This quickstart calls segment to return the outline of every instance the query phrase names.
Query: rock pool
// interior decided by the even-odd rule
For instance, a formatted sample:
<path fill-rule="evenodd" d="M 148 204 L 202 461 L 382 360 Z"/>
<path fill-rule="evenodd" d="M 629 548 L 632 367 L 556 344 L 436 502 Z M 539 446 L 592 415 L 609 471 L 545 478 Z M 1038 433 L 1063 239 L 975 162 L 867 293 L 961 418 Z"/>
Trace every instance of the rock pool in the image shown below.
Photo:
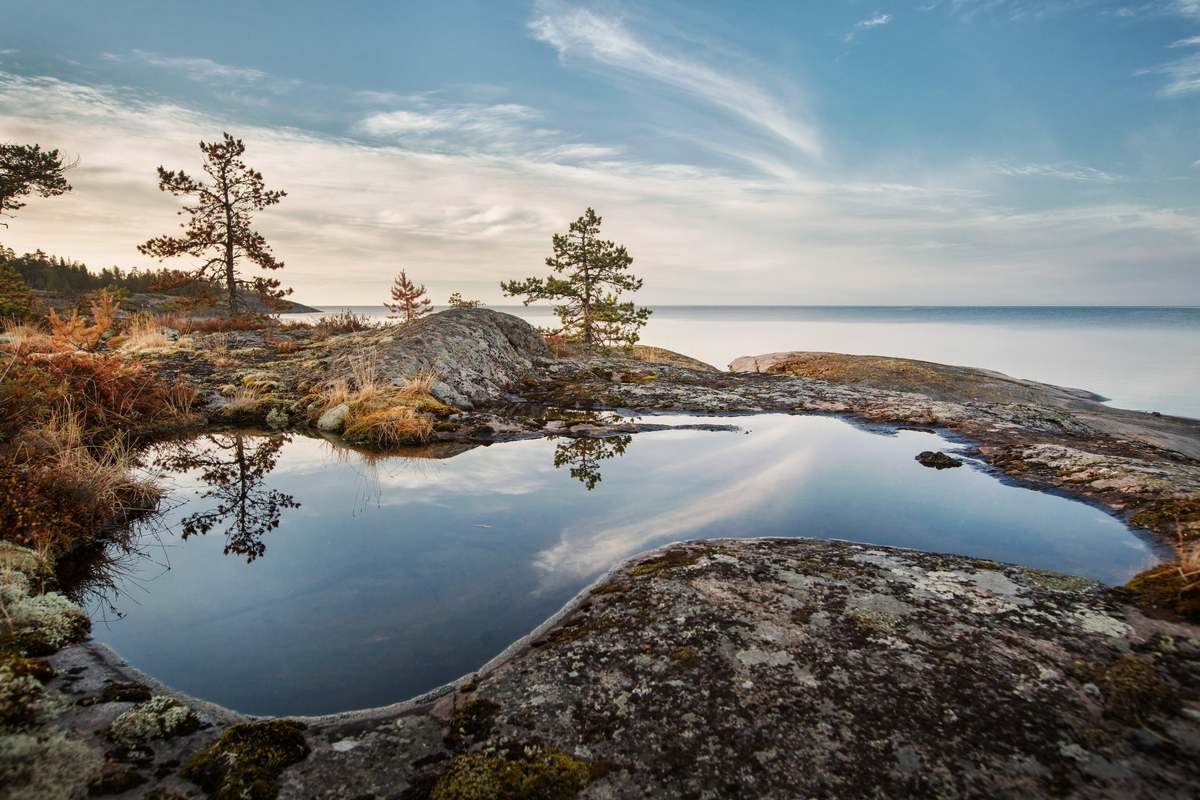
<path fill-rule="evenodd" d="M 914 460 L 924 450 L 955 450 L 957 445 L 923 431 L 865 429 L 831 417 L 771 415 L 714 418 L 657 417 L 646 420 L 669 425 L 729 425 L 729 430 L 675 429 L 599 438 L 546 438 L 479 446 L 436 447 L 401 455 L 371 456 L 303 435 L 226 431 L 157 445 L 145 453 L 146 464 L 161 469 L 170 492 L 165 512 L 145 527 L 113 586 L 89 590 L 95 636 L 141 670 L 188 694 L 251 714 L 316 715 L 402 701 L 472 672 L 550 616 L 595 578 L 628 556 L 675 540 L 722 537 L 802 536 L 899 546 L 1023 564 L 1119 583 L 1154 560 L 1154 550 L 1117 519 L 1093 507 L 1007 484 L 978 468 L 934 470 Z"/>

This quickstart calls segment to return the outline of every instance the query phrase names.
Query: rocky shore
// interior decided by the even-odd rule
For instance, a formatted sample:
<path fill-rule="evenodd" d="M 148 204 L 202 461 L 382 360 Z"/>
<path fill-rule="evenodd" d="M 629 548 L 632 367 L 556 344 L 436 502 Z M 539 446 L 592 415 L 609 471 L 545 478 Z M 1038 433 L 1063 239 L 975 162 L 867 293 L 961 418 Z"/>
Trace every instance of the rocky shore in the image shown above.
<path fill-rule="evenodd" d="M 13 797 L 74 796 L 91 789 L 124 797 L 353 797 L 360 798 L 575 797 L 1193 797 L 1200 793 L 1200 628 L 1161 610 L 1138 608 L 1129 592 L 1066 576 L 976 560 L 838 542 L 787 539 L 701 542 L 673 546 L 622 564 L 544 625 L 475 674 L 422 698 L 386 708 L 291 722 L 253 720 L 182 696 L 131 670 L 102 645 L 65 646 L 47 658 L 55 676 L 22 685 L 35 697 L 44 732 L 0 747 L 0 784 L 26 787 Z M 640 347 L 633 358 L 556 358 L 526 322 L 485 309 L 459 309 L 407 325 L 312 341 L 303 334 L 251 332 L 191 337 L 150 358 L 200 387 L 211 422 L 268 424 L 277 428 L 315 425 L 318 388 L 369 363 L 380 380 L 399 386 L 418 373 L 431 374 L 439 440 L 470 443 L 549 435 L 604 436 L 636 432 L 640 425 L 599 412 L 818 413 L 949 433 L 1007 479 L 1103 505 L 1135 524 L 1168 537 L 1200 533 L 1200 422 L 1110 409 L 1089 393 L 1022 381 L 986 371 L 900 360 L 784 352 L 737 360 L 728 373 L 669 352 Z M 40 793 L 29 763 L 50 777 Z"/>

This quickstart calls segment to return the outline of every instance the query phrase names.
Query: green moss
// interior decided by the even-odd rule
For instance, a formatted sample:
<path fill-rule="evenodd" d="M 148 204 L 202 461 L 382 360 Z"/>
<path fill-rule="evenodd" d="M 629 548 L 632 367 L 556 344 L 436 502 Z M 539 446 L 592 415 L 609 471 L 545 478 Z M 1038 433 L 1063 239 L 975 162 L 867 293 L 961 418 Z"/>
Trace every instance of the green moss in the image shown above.
<path fill-rule="evenodd" d="M 1106 715 L 1120 722 L 1131 725 L 1141 725 L 1156 713 L 1172 713 L 1178 706 L 1179 700 L 1174 690 L 1159 674 L 1152 664 L 1135 656 L 1124 656 L 1106 668 L 1093 662 L 1077 661 L 1068 667 L 1067 672 L 1078 679 L 1088 681 L 1097 685 L 1104 695 Z"/>
<path fill-rule="evenodd" d="M 15 678 L 30 677 L 45 685 L 57 674 L 49 662 L 41 658 L 24 658 L 13 655 L 0 655 L 0 670 L 6 670 L 8 674 Z"/>
<path fill-rule="evenodd" d="M 593 588 L 590 593 L 598 595 L 605 595 L 619 593 L 626 593 L 631 591 L 632 587 L 613 583 L 606 583 Z"/>
<path fill-rule="evenodd" d="M 181 777 L 196 783 L 214 800 L 269 800 L 277 795 L 277 779 L 287 767 L 306 758 L 310 751 L 303 734 L 305 726 L 293 720 L 275 720 L 267 722 L 235 724 L 226 730 L 219 741 L 209 750 L 191 757 L 180 771 Z"/>
<path fill-rule="evenodd" d="M 1126 589 L 1130 592 L 1135 603 L 1145 609 L 1169 611 L 1190 622 L 1200 623 L 1200 583 L 1186 581 L 1178 569 L 1178 564 L 1164 564 L 1138 574 L 1126 584 Z"/>
<path fill-rule="evenodd" d="M 595 619 L 586 615 L 581 615 L 563 623 L 546 634 L 544 641 L 559 643 L 575 641 L 584 638 L 592 633 L 611 629 L 616 626 L 613 621 L 603 618 Z"/>
<path fill-rule="evenodd" d="M 673 660 L 685 664 L 694 661 L 698 656 L 697 651 L 689 647 L 680 647 L 672 653 Z"/>
<path fill-rule="evenodd" d="M 703 551 L 692 549 L 675 549 L 642 562 L 631 568 L 628 572 L 631 577 L 656 576 L 665 571 L 694 565 L 706 555 Z"/>
<path fill-rule="evenodd" d="M 1093 589 L 1100 585 L 1097 581 L 1085 578 L 1029 567 L 1017 567 L 1016 570 L 1026 577 L 1031 583 L 1054 591 L 1068 593 L 1078 593 Z"/>
<path fill-rule="evenodd" d="M 6 668 L 0 668 L 0 730 L 14 731 L 29 728 L 43 721 L 54 713 L 61 704 L 58 695 L 49 693 L 37 679 L 29 675 L 16 677 Z"/>
<path fill-rule="evenodd" d="M 567 800 L 576 796 L 590 778 L 590 770 L 587 762 L 548 747 L 527 758 L 509 759 L 502 755 L 469 754 L 457 757 L 438 779 L 430 795 L 431 800 Z"/>
<path fill-rule="evenodd" d="M 77 701 L 77 705 L 86 706 L 115 702 L 123 702 L 142 703 L 151 699 L 151 694 L 148 688 L 135 683 L 123 684 L 119 683 L 107 686 L 100 694 L 83 698 Z"/>
<path fill-rule="evenodd" d="M 1191 496 L 1186 498 L 1177 498 L 1155 504 L 1151 507 L 1140 511 L 1133 515 L 1130 520 L 1133 525 L 1150 529 L 1159 533 L 1179 532 L 1185 539 L 1193 539 L 1200 535 L 1200 496 Z"/>
<path fill-rule="evenodd" d="M 456 747 L 462 744 L 466 736 L 477 737 L 485 735 L 491 731 L 494 726 L 494 716 L 500 709 L 500 705 L 487 698 L 476 698 L 469 701 L 461 711 L 451 717 L 449 721 L 449 732 L 444 741 L 447 747 Z"/>

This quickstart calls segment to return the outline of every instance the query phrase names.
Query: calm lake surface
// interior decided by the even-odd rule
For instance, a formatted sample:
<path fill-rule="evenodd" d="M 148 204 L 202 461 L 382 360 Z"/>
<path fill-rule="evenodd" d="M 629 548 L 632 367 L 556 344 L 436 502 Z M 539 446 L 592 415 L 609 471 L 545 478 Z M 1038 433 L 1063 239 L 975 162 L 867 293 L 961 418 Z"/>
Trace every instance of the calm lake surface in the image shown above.
<path fill-rule="evenodd" d="M 901 357 L 989 369 L 1016 377 L 1093 391 L 1111 400 L 1112 406 L 1200 418 L 1200 308 L 1001 307 L 658 306 L 643 332 L 642 343 L 680 352 L 724 369 L 734 358 L 792 349 Z M 555 321 L 548 305 L 493 307 L 547 327 Z M 387 314 L 381 305 L 350 308 L 382 320 Z"/>
<path fill-rule="evenodd" d="M 602 439 L 540 439 L 465 449 L 422 451 L 423 458 L 366 456 L 313 437 L 229 432 L 155 446 L 143 458 L 164 471 L 172 507 L 140 539 L 141 556 L 126 557 L 115 589 L 91 589 L 94 635 L 141 669 L 181 691 L 251 714 L 322 714 L 381 705 L 410 698 L 477 669 L 561 608 L 566 601 L 622 559 L 672 541 L 696 538 L 783 536 L 833 538 L 961 554 L 1057 570 L 1119 583 L 1156 560 L 1152 549 L 1117 520 L 1093 507 L 1005 484 L 974 466 L 935 472 L 913 460 L 922 449 L 955 449 L 953 444 L 927 433 L 861 429 L 835 418 L 774 415 L 693 418 L 666 415 L 643 421 L 732 425 L 736 430 L 666 430 Z"/>

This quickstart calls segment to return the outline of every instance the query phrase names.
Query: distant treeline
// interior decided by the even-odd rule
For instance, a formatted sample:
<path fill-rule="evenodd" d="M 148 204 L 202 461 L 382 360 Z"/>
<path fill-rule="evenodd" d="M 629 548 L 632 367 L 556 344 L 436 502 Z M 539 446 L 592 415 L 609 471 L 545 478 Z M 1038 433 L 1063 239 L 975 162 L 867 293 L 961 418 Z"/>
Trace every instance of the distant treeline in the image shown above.
<path fill-rule="evenodd" d="M 83 263 L 47 254 L 40 250 L 19 256 L 11 249 L 0 246 L 0 261 L 6 261 L 16 270 L 31 289 L 57 293 L 78 294 L 105 288 L 123 289 L 130 293 L 146 293 L 159 284 L 170 285 L 170 279 L 179 275 L 180 271 L 163 268 L 158 270 L 142 271 L 137 268 L 127 271 L 115 266 L 91 273 Z M 165 294 L 181 294 L 183 290 L 167 290 Z"/>

